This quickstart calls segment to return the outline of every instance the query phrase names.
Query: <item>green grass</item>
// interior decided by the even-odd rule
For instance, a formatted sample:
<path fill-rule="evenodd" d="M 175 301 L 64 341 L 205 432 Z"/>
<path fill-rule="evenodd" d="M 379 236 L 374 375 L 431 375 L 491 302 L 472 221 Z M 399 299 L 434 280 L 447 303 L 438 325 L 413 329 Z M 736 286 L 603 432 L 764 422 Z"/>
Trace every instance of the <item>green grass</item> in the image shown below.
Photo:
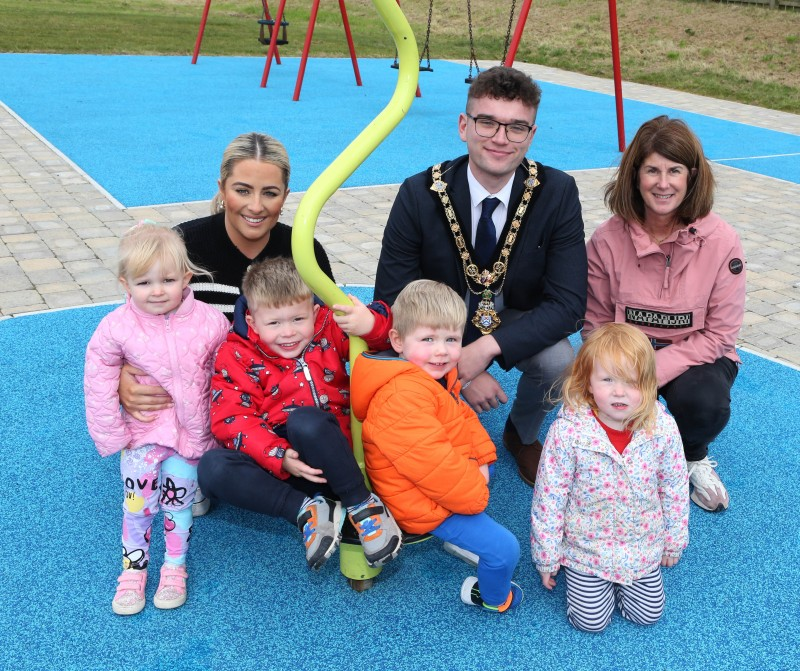
<path fill-rule="evenodd" d="M 628 0 L 618 5 L 624 79 L 800 114 L 800 12 L 775 11 L 738 5 L 677 0 Z M 192 54 L 204 0 L 0 0 L 0 52 L 187 55 Z M 531 62 L 602 77 L 612 77 L 607 5 L 603 0 L 538 0 L 533 3 L 523 40 L 516 55 L 516 62 Z M 259 0 L 213 0 L 202 48 L 202 55 L 265 55 L 267 47 L 257 41 L 261 8 Z M 431 58 L 469 59 L 470 53 L 466 27 L 466 0 L 436 1 L 430 49 Z M 499 62 L 503 55 L 508 19 L 508 4 L 499 0 L 471 0 L 477 58 Z M 394 44 L 370 0 L 348 0 L 347 8 L 358 57 L 394 57 Z M 336 1 L 322 1 L 311 48 L 311 56 L 347 56 L 347 48 Z M 284 56 L 300 56 L 311 3 L 287 3 L 290 44 L 280 48 Z M 421 48 L 427 22 L 428 0 L 401 0 Z M 272 0 L 270 9 L 277 12 L 278 0 Z"/>

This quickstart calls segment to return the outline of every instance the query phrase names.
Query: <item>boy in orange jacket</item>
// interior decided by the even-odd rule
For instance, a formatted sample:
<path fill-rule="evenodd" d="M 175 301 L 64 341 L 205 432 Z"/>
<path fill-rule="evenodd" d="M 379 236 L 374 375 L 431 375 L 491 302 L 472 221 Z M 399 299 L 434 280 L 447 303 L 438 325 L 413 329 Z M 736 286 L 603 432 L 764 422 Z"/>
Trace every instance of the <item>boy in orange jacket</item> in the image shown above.
<path fill-rule="evenodd" d="M 475 413 L 461 397 L 457 370 L 466 315 L 465 303 L 448 285 L 428 280 L 416 280 L 400 292 L 393 306 L 393 326 L 388 335 L 396 353 L 362 354 L 355 362 L 351 379 L 351 409 L 363 424 L 362 434 L 367 472 L 374 490 L 391 511 L 400 527 L 408 533 L 430 533 L 478 556 L 477 577 L 467 577 L 460 590 L 463 603 L 502 613 L 520 604 L 523 590 L 510 580 L 519 558 L 519 545 L 515 536 L 484 512 L 488 502 L 489 465 L 496 461 L 495 447 Z"/>

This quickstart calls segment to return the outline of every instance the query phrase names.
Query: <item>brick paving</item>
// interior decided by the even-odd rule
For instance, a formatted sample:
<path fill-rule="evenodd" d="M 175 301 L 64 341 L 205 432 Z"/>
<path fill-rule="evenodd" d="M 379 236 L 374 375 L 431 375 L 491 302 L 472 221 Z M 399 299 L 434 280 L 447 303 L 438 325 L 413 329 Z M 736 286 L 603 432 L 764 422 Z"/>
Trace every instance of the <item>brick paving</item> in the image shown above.
<path fill-rule="evenodd" d="M 47 310 L 73 307 L 119 300 L 122 294 L 113 270 L 119 234 L 139 219 L 148 218 L 168 225 L 209 213 L 208 201 L 126 209 L 0 103 L 0 318 Z M 718 164 L 714 169 L 719 182 L 714 210 L 738 229 L 747 257 L 748 287 L 745 320 L 738 345 L 791 365 L 800 365 L 800 185 Z M 383 228 L 398 185 L 341 189 L 322 208 L 315 233 L 329 254 L 337 281 L 347 284 L 373 284 Z M 622 86 L 626 98 L 800 135 L 800 116 L 627 82 Z M 613 175 L 612 169 L 573 171 L 580 190 L 587 236 L 609 215 L 602 201 L 602 187 Z M 534 65 L 515 64 L 536 79 L 613 95 L 613 83 L 606 80 Z M 303 194 L 290 193 L 282 220 L 290 222 Z M 209 198 L 213 195 L 214 183 L 209 184 Z"/>

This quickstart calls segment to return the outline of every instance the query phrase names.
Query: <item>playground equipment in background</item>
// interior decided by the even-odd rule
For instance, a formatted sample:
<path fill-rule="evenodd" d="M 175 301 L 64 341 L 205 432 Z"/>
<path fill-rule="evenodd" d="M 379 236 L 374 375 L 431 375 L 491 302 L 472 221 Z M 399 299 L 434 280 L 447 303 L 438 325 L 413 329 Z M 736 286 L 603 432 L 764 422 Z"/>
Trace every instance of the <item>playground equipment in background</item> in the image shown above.
<path fill-rule="evenodd" d="M 259 42 L 269 46 L 260 86 L 266 87 L 273 58 L 278 64 L 281 64 L 278 46 L 288 43 L 286 28 L 288 24 L 284 17 L 286 0 L 280 0 L 277 13 L 273 19 L 271 15 L 267 0 L 261 0 L 262 6 L 262 17 L 258 22 L 260 27 Z M 298 73 L 292 100 L 298 102 L 300 95 L 314 29 L 319 8 L 320 0 L 313 0 Z M 338 0 L 339 7 L 357 86 L 362 86 L 361 78 L 344 0 Z M 192 64 L 196 64 L 198 58 L 211 3 L 211 0 L 205 0 L 204 7 L 192 58 Z M 266 35 L 264 30 L 265 26 L 268 30 Z"/>
<path fill-rule="evenodd" d="M 261 83 L 262 88 L 266 86 L 273 57 L 280 64 L 279 45 L 287 43 L 286 30 L 288 24 L 284 18 L 285 0 L 281 0 L 276 18 L 271 17 L 267 0 L 261 0 L 263 12 L 260 21 L 260 42 L 269 46 Z M 616 0 L 608 0 L 618 143 L 619 152 L 625 151 L 624 118 Z M 512 37 L 511 33 L 517 0 L 512 0 L 504 44 L 503 56 L 500 64 L 509 67 L 513 65 L 533 0 L 523 0 Z M 313 0 L 300 66 L 292 100 L 298 102 L 306 67 L 320 0 Z M 429 0 L 425 39 L 422 50 L 417 54 L 418 70 L 432 72 L 430 56 L 430 40 L 434 0 Z M 344 0 L 338 0 L 344 28 L 357 86 L 362 84 Z M 474 46 L 471 0 L 466 0 L 468 30 L 470 50 L 469 73 L 465 80 L 468 85 L 473 81 L 473 66 L 480 73 Z M 197 61 L 211 1 L 206 0 L 192 58 L 193 65 Z M 398 68 L 397 51 L 392 67 Z M 416 96 L 421 98 L 421 90 L 417 85 Z M 264 34 L 264 27 L 268 27 L 268 35 Z M 276 38 L 279 27 L 281 35 Z M 400 0 L 395 2 L 400 7 Z"/>
<path fill-rule="evenodd" d="M 520 12 L 512 41 L 511 32 L 516 6 L 516 0 L 512 0 L 504 45 L 503 55 L 500 64 L 511 67 L 526 23 L 532 0 L 524 0 Z M 430 61 L 430 40 L 434 0 L 429 0 L 425 40 L 420 52 L 419 65 L 419 70 L 423 72 L 433 72 Z M 480 72 L 474 46 L 472 13 L 470 0 L 467 0 L 467 19 L 470 50 L 469 73 L 464 83 L 470 84 L 473 79 L 473 65 L 477 75 Z M 390 67 L 397 68 L 397 55 Z M 421 97 L 421 92 L 418 85 L 416 93 L 417 97 Z M 400 0 L 396 1 L 400 6 Z M 426 64 L 421 63 L 425 60 Z"/>
<path fill-rule="evenodd" d="M 617 17 L 616 0 L 608 0 L 615 100 L 617 124 L 618 146 L 620 152 L 624 151 L 625 147 L 624 117 Z M 523 0 L 512 37 L 511 30 L 514 18 L 517 0 L 512 0 L 504 44 L 503 55 L 500 64 L 512 68 L 533 0 Z M 420 51 L 419 70 L 430 73 L 433 69 L 430 63 L 430 39 L 433 14 L 434 0 L 429 0 L 425 41 Z M 469 73 L 464 82 L 470 84 L 473 80 L 473 66 L 477 74 L 480 74 L 474 43 L 471 1 L 466 0 L 467 22 L 470 48 Z M 418 85 L 416 94 L 419 98 L 422 94 Z M 397 57 L 391 67 L 397 67 Z M 398 6 L 401 0 L 397 0 Z M 425 59 L 426 65 L 422 64 Z"/>
<path fill-rule="evenodd" d="M 319 7 L 320 0 L 313 0 L 298 73 L 292 100 L 298 102 L 301 89 Z M 357 86 L 362 85 L 357 59 L 344 0 L 338 0 L 339 7 Z M 272 60 L 277 52 L 277 44 L 276 40 L 271 40 L 261 81 L 261 88 L 266 87 Z M 278 11 L 275 18 L 276 25 L 280 25 L 283 19 L 286 0 L 280 0 Z"/>
<path fill-rule="evenodd" d="M 272 42 L 275 31 L 276 24 L 275 20 L 271 17 L 268 5 L 266 0 L 262 0 L 262 18 L 258 20 L 259 28 L 259 36 L 258 41 L 262 44 L 268 46 Z M 280 32 L 280 36 L 275 38 L 276 45 L 284 45 L 288 44 L 287 30 L 288 22 L 284 17 L 279 24 Z M 276 60 L 280 65 L 280 59 L 276 50 Z M 265 36 L 265 28 L 269 30 Z"/>
<path fill-rule="evenodd" d="M 399 53 L 398 82 L 391 100 L 369 125 L 353 140 L 310 186 L 300 202 L 294 218 L 292 236 L 292 252 L 299 272 L 312 291 L 328 305 L 339 304 L 351 304 L 351 300 L 318 266 L 314 252 L 314 231 L 318 217 L 325 203 L 399 123 L 408 111 L 414 99 L 419 73 L 418 66 L 419 56 L 414 35 L 399 6 L 392 0 L 371 0 L 391 34 Z M 354 590 L 361 591 L 369 588 L 380 570 L 367 564 L 360 544 L 344 542 L 340 545 L 340 568 Z M 364 459 L 360 423 L 352 417 L 353 451 L 360 468 L 364 473 Z M 350 357 L 351 367 L 357 356 L 367 348 L 362 338 L 350 336 Z"/>

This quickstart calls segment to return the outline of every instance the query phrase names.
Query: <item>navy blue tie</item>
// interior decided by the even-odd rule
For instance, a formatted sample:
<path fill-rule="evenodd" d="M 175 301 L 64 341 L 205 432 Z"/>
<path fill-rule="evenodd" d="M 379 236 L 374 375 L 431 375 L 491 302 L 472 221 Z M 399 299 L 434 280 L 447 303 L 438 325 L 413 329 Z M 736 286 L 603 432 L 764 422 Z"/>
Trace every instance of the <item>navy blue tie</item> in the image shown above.
<path fill-rule="evenodd" d="M 480 270 L 487 269 L 496 246 L 496 239 L 495 228 L 492 218 L 492 213 L 501 201 L 493 197 L 487 197 L 482 202 L 482 209 L 480 218 L 478 222 L 474 247 L 475 255 L 474 261 Z M 471 324 L 471 320 L 477 309 L 482 296 L 470 292 L 467 321 L 464 337 L 464 345 L 469 344 L 480 336 L 478 329 Z"/>
<path fill-rule="evenodd" d="M 487 197 L 482 202 L 482 210 L 478 223 L 474 247 L 475 251 L 475 262 L 481 270 L 486 269 L 496 246 L 496 238 L 495 227 L 492 218 L 492 214 L 496 208 L 501 203 L 499 199 L 492 197 Z"/>

